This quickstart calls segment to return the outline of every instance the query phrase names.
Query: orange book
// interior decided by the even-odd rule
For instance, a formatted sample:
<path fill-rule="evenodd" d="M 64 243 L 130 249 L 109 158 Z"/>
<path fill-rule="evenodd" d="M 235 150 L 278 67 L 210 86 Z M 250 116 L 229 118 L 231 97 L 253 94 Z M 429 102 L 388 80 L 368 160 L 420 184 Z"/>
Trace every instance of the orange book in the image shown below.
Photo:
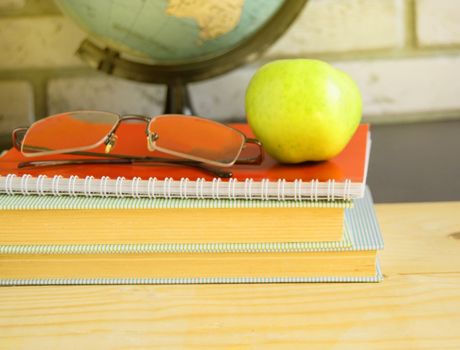
<path fill-rule="evenodd" d="M 79 165 L 68 165 L 22 168 L 18 168 L 18 163 L 34 160 L 59 160 L 73 158 L 82 158 L 82 156 L 60 155 L 26 158 L 16 149 L 9 150 L 0 157 L 0 193 L 85 195 L 90 196 L 124 196 L 143 197 L 235 199 L 316 200 L 324 199 L 331 200 L 360 198 L 364 194 L 370 148 L 369 126 L 362 123 L 344 150 L 331 160 L 320 162 L 308 162 L 296 165 L 281 164 L 266 154 L 261 165 L 236 165 L 231 168 L 233 176 L 228 179 L 217 178 L 198 169 L 184 166 L 152 164 L 146 165 L 115 164 Z M 152 155 L 147 149 L 144 134 L 144 124 L 123 124 L 117 131 L 119 142 L 116 147 L 116 153 L 132 155 Z M 231 125 L 240 130 L 249 137 L 253 137 L 248 125 L 244 124 Z"/>

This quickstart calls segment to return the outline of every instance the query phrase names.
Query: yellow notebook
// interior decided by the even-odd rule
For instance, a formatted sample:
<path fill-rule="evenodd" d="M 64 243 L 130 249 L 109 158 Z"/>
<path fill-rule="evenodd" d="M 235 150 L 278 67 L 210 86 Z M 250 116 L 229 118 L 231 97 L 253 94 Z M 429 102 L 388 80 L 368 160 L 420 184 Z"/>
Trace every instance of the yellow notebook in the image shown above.
<path fill-rule="evenodd" d="M 339 241 L 343 240 L 344 222 L 344 210 L 353 204 L 349 201 L 338 201 L 334 202 L 235 200 L 139 198 L 107 198 L 32 196 L 12 196 L 0 195 L 0 245 L 67 244 L 100 244 L 185 243 L 243 243 L 278 242 Z"/>
<path fill-rule="evenodd" d="M 273 279 L 281 276 L 285 278 L 295 278 L 301 276 L 315 277 L 324 276 L 351 277 L 369 277 L 375 275 L 376 254 L 375 250 L 363 251 L 321 252 L 292 252 L 268 253 L 250 252 L 228 253 L 163 253 L 129 254 L 20 254 L 2 255 L 0 262 L 1 278 L 30 280 L 38 278 L 48 280 L 64 279 L 71 280 L 104 278 L 109 279 L 148 279 L 153 277 L 157 279 L 195 279 L 204 278 L 209 279 L 254 278 Z"/>

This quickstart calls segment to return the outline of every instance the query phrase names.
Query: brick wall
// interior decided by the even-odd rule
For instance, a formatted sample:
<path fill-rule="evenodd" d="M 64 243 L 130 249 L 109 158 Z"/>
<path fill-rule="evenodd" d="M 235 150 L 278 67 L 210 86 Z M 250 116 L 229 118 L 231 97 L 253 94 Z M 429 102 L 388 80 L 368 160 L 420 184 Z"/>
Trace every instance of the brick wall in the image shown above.
<path fill-rule="evenodd" d="M 244 89 L 257 66 L 267 61 L 282 57 L 309 57 L 327 60 L 348 72 L 358 83 L 363 93 L 365 120 L 377 123 L 453 118 L 460 116 L 460 19 L 460 0 L 310 0 L 300 17 L 281 39 L 255 64 L 238 69 L 221 77 L 191 85 L 191 94 L 198 114 L 218 120 L 240 118 L 244 115 Z M 27 124 L 35 118 L 62 111 L 77 109 L 100 109 L 123 113 L 140 113 L 150 115 L 161 112 L 165 91 L 162 86 L 125 81 L 92 71 L 73 54 L 85 34 L 70 20 L 62 16 L 51 0 L 0 0 L 0 134 L 8 134 L 13 126 Z"/>

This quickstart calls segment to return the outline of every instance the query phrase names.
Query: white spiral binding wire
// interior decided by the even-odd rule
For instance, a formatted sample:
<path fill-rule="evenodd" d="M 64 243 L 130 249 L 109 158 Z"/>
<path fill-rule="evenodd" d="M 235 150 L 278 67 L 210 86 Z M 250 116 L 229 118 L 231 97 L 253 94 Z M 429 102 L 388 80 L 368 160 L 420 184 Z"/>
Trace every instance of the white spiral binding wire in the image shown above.
<path fill-rule="evenodd" d="M 195 193 L 197 198 L 205 199 L 204 198 L 204 187 L 205 179 L 203 178 L 198 178 L 195 183 Z"/>
<path fill-rule="evenodd" d="M 237 199 L 236 192 L 236 188 L 238 181 L 236 178 L 234 180 L 233 178 L 232 187 L 232 195 L 233 199 Z"/>
<path fill-rule="evenodd" d="M 310 195 L 310 200 L 315 201 L 319 200 L 318 199 L 318 187 L 319 183 L 318 179 L 313 179 L 315 180 L 311 180 Z"/>
<path fill-rule="evenodd" d="M 76 196 L 76 181 L 78 180 L 78 176 L 73 175 L 69 177 L 68 186 L 67 192 L 69 196 Z"/>
<path fill-rule="evenodd" d="M 285 186 L 286 180 L 284 179 L 279 179 L 277 182 L 277 199 L 280 200 L 285 200 Z"/>
<path fill-rule="evenodd" d="M 188 197 L 187 189 L 189 180 L 188 178 L 181 178 L 180 183 L 179 192 L 179 196 L 180 198 L 185 199 Z"/>
<path fill-rule="evenodd" d="M 298 201 L 298 179 L 295 179 L 293 183 L 293 192 L 294 190 L 293 197 L 294 201 Z"/>
<path fill-rule="evenodd" d="M 315 183 L 314 200 L 317 201 L 319 200 L 319 180 L 317 179 L 316 178 Z"/>
<path fill-rule="evenodd" d="M 235 183 L 236 179 L 232 178 L 228 180 L 227 196 L 228 199 L 236 199 L 235 194 Z"/>
<path fill-rule="evenodd" d="M 36 186 L 36 191 L 38 195 L 44 196 L 46 193 L 45 194 L 44 182 L 47 177 L 46 175 L 39 175 L 37 179 Z"/>
<path fill-rule="evenodd" d="M 107 182 L 111 179 L 107 176 L 102 176 L 100 182 L 100 193 L 101 197 L 108 197 L 107 186 Z"/>
<path fill-rule="evenodd" d="M 332 179 L 322 183 L 317 179 L 312 180 L 306 185 L 299 179 L 288 182 L 284 179 L 277 179 L 276 184 L 268 179 L 262 179 L 258 181 L 248 178 L 242 181 L 232 178 L 227 181 L 218 178 L 208 181 L 203 178 L 198 178 L 194 182 L 185 177 L 176 182 L 173 178 L 166 178 L 160 181 L 153 177 L 144 182 L 139 176 L 127 181 L 123 176 L 113 180 L 106 176 L 96 179 L 90 175 L 81 180 L 75 175 L 65 178 L 60 174 L 48 179 L 46 175 L 35 177 L 28 174 L 20 176 L 9 174 L 0 178 L 1 191 L 8 195 L 20 194 L 25 195 L 35 194 L 40 195 L 54 195 L 85 196 L 90 197 L 95 195 L 103 197 L 115 196 L 120 197 L 130 196 L 136 198 L 146 197 L 153 198 L 159 197 L 172 198 L 195 198 L 204 199 L 208 198 L 219 199 L 223 198 L 232 199 L 242 198 L 248 200 L 256 199 L 263 200 L 276 199 L 281 201 L 286 200 L 294 200 L 299 201 L 306 200 L 317 201 L 321 198 L 331 202 L 338 199 L 349 200 L 357 196 L 351 180 L 347 179 L 339 183 Z"/>
<path fill-rule="evenodd" d="M 198 198 L 199 198 L 199 188 L 201 180 L 200 178 L 199 178 L 195 180 L 195 197 Z"/>
<path fill-rule="evenodd" d="M 139 186 L 141 178 L 139 177 L 133 177 L 131 181 L 131 195 L 135 198 L 139 198 L 141 197 L 139 193 Z"/>
<path fill-rule="evenodd" d="M 206 198 L 205 195 L 204 187 L 206 183 L 206 182 L 205 178 L 201 178 L 200 187 L 199 198 L 204 199 Z"/>
<path fill-rule="evenodd" d="M 221 180 L 220 178 L 214 178 L 212 182 L 211 189 L 211 198 L 214 199 L 219 199 L 220 197 L 219 189 Z"/>
<path fill-rule="evenodd" d="M 9 180 L 7 177 L 7 183 L 6 188 L 8 196 L 9 195 L 13 195 L 14 193 L 13 186 L 13 182 L 16 177 L 16 175 L 15 174 L 11 174 L 7 176 L 9 176 Z"/>
<path fill-rule="evenodd" d="M 156 177 L 150 177 L 148 181 L 147 192 L 149 198 L 155 198 L 156 196 L 156 185 L 157 181 L 158 181 Z"/>
<path fill-rule="evenodd" d="M 167 198 L 173 198 L 174 196 L 172 190 L 172 186 L 174 183 L 174 179 L 171 177 L 164 180 L 167 181 Z"/>
<path fill-rule="evenodd" d="M 330 180 L 331 182 L 331 201 L 334 201 L 335 199 L 335 179 Z"/>
<path fill-rule="evenodd" d="M 349 180 L 348 179 L 344 181 L 343 193 L 342 195 L 343 199 L 347 200 L 348 198 L 348 184 Z"/>
<path fill-rule="evenodd" d="M 14 194 L 13 187 L 13 181 L 16 176 L 15 174 L 9 174 L 6 176 L 5 185 L 5 191 L 7 195 L 12 195 Z"/>
<path fill-rule="evenodd" d="M 118 177 L 117 178 L 115 184 L 115 196 L 118 198 L 124 197 L 123 189 L 123 185 L 125 180 L 125 177 L 120 176 Z"/>
<path fill-rule="evenodd" d="M 260 182 L 260 198 L 258 199 L 262 200 L 265 200 L 265 185 L 266 179 L 262 179 Z"/>
<path fill-rule="evenodd" d="M 51 189 L 53 195 L 57 196 L 61 196 L 60 187 L 59 185 L 61 180 L 64 177 L 61 175 L 55 175 L 52 180 Z"/>
<path fill-rule="evenodd" d="M 91 197 L 92 195 L 91 187 L 93 182 L 94 176 L 86 176 L 84 180 L 83 192 L 86 197 Z"/>
<path fill-rule="evenodd" d="M 294 180 L 294 200 L 298 201 L 302 200 L 302 192 L 301 194 L 302 188 L 302 181 L 301 179 L 298 179 Z"/>
<path fill-rule="evenodd" d="M 311 180 L 310 183 L 310 201 L 313 201 L 314 199 L 314 180 Z"/>
<path fill-rule="evenodd" d="M 269 198 L 269 183 L 270 183 L 268 179 L 262 179 L 261 182 L 261 200 L 268 200 Z"/>
<path fill-rule="evenodd" d="M 351 188 L 352 184 L 352 182 L 350 179 L 349 182 L 348 194 L 350 201 L 352 198 L 352 194 L 351 190 L 352 192 L 352 186 Z"/>
<path fill-rule="evenodd" d="M 344 189 L 343 198 L 346 200 L 351 200 L 351 181 L 350 179 L 346 179 L 344 183 Z"/>
<path fill-rule="evenodd" d="M 182 197 L 183 195 L 183 186 L 184 178 L 181 178 L 179 181 L 178 193 L 178 197 L 180 198 L 184 198 Z"/>
<path fill-rule="evenodd" d="M 7 195 L 12 195 L 11 191 L 10 190 L 9 184 L 11 176 L 15 174 L 8 174 L 6 177 L 4 185 L 4 190 Z"/>
<path fill-rule="evenodd" d="M 253 189 L 252 187 L 253 183 L 253 179 L 251 178 L 247 178 L 245 179 L 244 188 L 244 195 L 245 199 L 250 200 L 252 199 L 252 193 Z"/>
<path fill-rule="evenodd" d="M 172 198 L 172 194 L 171 187 L 173 179 L 171 178 L 165 178 L 163 181 L 163 194 L 165 198 Z"/>
<path fill-rule="evenodd" d="M 31 177 L 32 179 L 32 175 L 28 174 L 24 174 L 21 178 L 21 194 L 24 195 L 30 195 L 30 193 L 28 187 L 28 182 Z"/>

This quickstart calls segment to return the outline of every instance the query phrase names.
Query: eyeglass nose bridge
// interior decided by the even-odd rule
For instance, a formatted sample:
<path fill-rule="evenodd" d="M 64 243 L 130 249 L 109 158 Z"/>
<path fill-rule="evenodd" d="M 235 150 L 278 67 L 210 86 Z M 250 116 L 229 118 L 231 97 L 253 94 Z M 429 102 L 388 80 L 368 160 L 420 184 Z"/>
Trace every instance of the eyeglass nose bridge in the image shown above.
<path fill-rule="evenodd" d="M 129 115 L 124 115 L 120 117 L 117 123 L 111 132 L 107 137 L 105 144 L 106 145 L 105 149 L 105 153 L 110 153 L 115 146 L 117 139 L 118 141 L 118 137 L 116 134 L 117 130 L 122 123 L 126 121 L 132 120 L 136 120 L 145 122 L 146 124 L 145 132 L 147 140 L 147 148 L 151 151 L 155 151 L 154 141 L 158 139 L 159 135 L 155 133 L 150 133 L 149 128 L 150 123 L 152 120 L 152 118 L 141 115 L 133 114 L 127 114 Z"/>

